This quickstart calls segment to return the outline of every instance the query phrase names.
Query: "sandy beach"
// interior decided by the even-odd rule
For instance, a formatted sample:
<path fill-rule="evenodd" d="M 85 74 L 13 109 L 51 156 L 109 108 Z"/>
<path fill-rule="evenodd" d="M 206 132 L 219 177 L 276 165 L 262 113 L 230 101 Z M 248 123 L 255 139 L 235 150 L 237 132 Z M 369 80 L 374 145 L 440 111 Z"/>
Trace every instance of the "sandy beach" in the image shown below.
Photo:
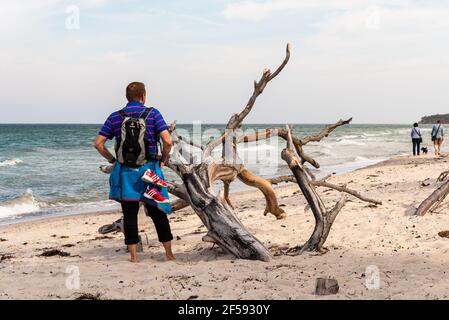
<path fill-rule="evenodd" d="M 165 262 L 163 247 L 158 243 L 152 222 L 141 212 L 140 219 L 144 250 L 139 264 L 130 264 L 120 232 L 102 236 L 97 232 L 98 228 L 119 218 L 119 212 L 96 213 L 35 221 L 0 227 L 0 299 L 75 299 L 87 294 L 102 299 L 417 299 L 449 299 L 449 239 L 437 235 L 440 231 L 449 230 L 449 210 L 446 205 L 439 213 L 429 213 L 422 217 L 412 216 L 413 209 L 437 187 L 436 179 L 440 172 L 449 169 L 449 157 L 436 158 L 432 155 L 417 157 L 399 156 L 370 167 L 331 177 L 330 182 L 346 184 L 364 194 L 382 201 L 383 205 L 376 207 L 352 198 L 337 218 L 325 246 L 329 250 L 326 254 L 306 253 L 299 256 L 281 255 L 282 250 L 302 244 L 309 236 L 314 225 L 311 211 L 304 211 L 305 201 L 295 184 L 276 187 L 279 199 L 287 213 L 287 219 L 277 220 L 271 215 L 263 216 L 264 202 L 262 194 L 258 190 L 233 194 L 232 199 L 239 217 L 245 226 L 269 248 L 274 258 L 269 262 L 236 260 L 216 246 L 201 241 L 206 229 L 189 207 L 175 213 L 170 217 L 174 239 L 175 262 Z M 320 297 L 314 295 L 315 280 L 319 277 L 332 277 L 338 280 L 341 290 L 335 295 Z M 320 188 L 320 192 L 329 207 L 339 196 L 336 192 Z M 379 270 L 379 288 L 365 285 L 373 270 Z M 54 248 L 68 255 L 45 257 L 39 255 Z M 79 273 L 79 288 L 70 280 Z M 428 178 L 431 185 L 423 186 L 422 182 Z"/>

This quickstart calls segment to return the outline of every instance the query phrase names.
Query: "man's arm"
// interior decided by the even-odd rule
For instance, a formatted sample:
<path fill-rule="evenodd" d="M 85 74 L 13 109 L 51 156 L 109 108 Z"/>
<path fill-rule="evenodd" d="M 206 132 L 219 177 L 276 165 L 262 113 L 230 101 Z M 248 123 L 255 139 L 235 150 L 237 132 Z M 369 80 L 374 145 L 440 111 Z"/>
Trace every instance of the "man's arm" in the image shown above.
<path fill-rule="evenodd" d="M 172 140 L 170 134 L 168 130 L 163 130 L 159 135 L 162 140 L 162 155 L 160 163 L 160 164 L 162 168 L 165 164 L 167 160 L 172 147 Z"/>
<path fill-rule="evenodd" d="M 94 145 L 95 147 L 98 151 L 109 163 L 113 163 L 115 162 L 115 158 L 109 151 L 106 147 L 105 144 L 107 140 L 107 138 L 101 135 L 97 135 Z"/>

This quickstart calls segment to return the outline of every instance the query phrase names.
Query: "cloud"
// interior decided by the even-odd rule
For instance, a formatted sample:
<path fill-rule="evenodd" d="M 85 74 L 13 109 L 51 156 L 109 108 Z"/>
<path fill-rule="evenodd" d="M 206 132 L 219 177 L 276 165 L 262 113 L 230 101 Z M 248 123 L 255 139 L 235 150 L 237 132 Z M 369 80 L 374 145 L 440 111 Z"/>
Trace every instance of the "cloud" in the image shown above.
<path fill-rule="evenodd" d="M 282 57 L 285 42 L 292 41 L 292 58 L 287 68 L 258 101 L 258 110 L 249 121 L 258 122 L 283 122 L 288 114 L 293 122 L 329 122 L 344 116 L 354 116 L 359 121 L 395 122 L 414 120 L 425 107 L 430 112 L 443 112 L 449 102 L 446 85 L 449 80 L 449 44 L 446 40 L 449 32 L 449 11 L 447 5 L 401 0 L 378 1 L 374 0 L 305 0 L 301 1 L 287 0 L 239 1 L 219 8 L 215 5 L 189 5 L 189 10 L 182 10 L 171 5 L 134 1 L 132 6 L 107 5 L 128 0 L 43 0 L 39 2 L 1 0 L 0 16 L 12 23 L 13 27 L 0 18 L 0 24 L 11 39 L 0 36 L 0 40 L 8 44 L 0 53 L 0 85 L 4 89 L 0 97 L 0 104 L 16 106 L 8 109 L 6 119 L 24 120 L 19 110 L 31 104 L 35 107 L 25 121 L 102 121 L 110 106 L 123 100 L 123 85 L 137 79 L 150 84 L 152 101 L 166 112 L 168 118 L 190 121 L 200 117 L 204 121 L 214 122 L 226 119 L 230 110 L 237 111 L 245 104 L 252 89 L 250 80 L 258 78 L 263 67 L 276 67 Z M 70 3 L 81 7 L 81 27 L 80 31 L 70 32 L 64 29 L 65 9 Z M 91 101 L 100 99 L 102 107 L 91 109 Z M 64 101 L 64 112 L 53 112 L 60 109 L 60 101 Z M 217 13 L 222 12 L 226 19 L 217 19 Z M 307 112 L 295 112 L 299 108 L 307 108 Z M 58 84 L 58 95 L 54 89 L 54 84 Z M 249 24 L 242 28 L 241 20 Z M 28 95 L 21 94 L 25 86 Z"/>
<path fill-rule="evenodd" d="M 36 32 L 40 29 L 45 31 L 48 27 L 52 16 L 60 14 L 64 15 L 67 7 L 72 6 L 76 6 L 84 10 L 104 6 L 114 0 L 80 0 L 76 1 L 64 0 L 41 0 L 37 1 L 17 0 L 1 0 L 0 7 L 0 37 L 6 37 L 29 36 L 30 32 Z M 62 21 L 61 25 L 64 25 Z"/>
<path fill-rule="evenodd" d="M 296 13 L 309 9 L 334 10 L 343 10 L 354 9 L 364 7 L 366 8 L 374 3 L 377 5 L 387 4 L 392 5 L 405 5 L 410 1 L 404 0 L 392 0 L 388 1 L 382 0 L 378 1 L 366 0 L 341 0 L 337 1 L 319 0 L 273 0 L 259 1 L 249 0 L 232 3 L 226 6 L 222 13 L 225 18 L 231 20 L 236 20 L 259 21 L 276 15 Z"/>

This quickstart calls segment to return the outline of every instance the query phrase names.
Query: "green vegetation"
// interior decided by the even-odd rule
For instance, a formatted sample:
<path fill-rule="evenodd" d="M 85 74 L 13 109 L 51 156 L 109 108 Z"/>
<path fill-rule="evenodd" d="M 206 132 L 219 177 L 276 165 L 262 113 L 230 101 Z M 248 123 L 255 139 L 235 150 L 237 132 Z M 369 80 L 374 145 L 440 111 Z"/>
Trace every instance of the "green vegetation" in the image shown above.
<path fill-rule="evenodd" d="M 437 120 L 439 120 L 444 124 L 449 124 L 449 114 L 437 114 L 435 115 L 425 116 L 421 118 L 420 123 L 421 124 L 433 124 L 437 122 Z"/>

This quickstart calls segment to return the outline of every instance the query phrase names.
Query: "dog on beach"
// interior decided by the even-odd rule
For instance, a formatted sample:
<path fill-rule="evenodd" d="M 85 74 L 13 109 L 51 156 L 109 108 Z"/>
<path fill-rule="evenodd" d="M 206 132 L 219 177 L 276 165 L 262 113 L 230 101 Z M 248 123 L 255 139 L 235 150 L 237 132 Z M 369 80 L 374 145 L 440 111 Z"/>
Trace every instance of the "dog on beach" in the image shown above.
<path fill-rule="evenodd" d="M 428 152 L 428 148 L 426 147 L 422 147 L 421 150 L 423 154 L 427 154 Z"/>

